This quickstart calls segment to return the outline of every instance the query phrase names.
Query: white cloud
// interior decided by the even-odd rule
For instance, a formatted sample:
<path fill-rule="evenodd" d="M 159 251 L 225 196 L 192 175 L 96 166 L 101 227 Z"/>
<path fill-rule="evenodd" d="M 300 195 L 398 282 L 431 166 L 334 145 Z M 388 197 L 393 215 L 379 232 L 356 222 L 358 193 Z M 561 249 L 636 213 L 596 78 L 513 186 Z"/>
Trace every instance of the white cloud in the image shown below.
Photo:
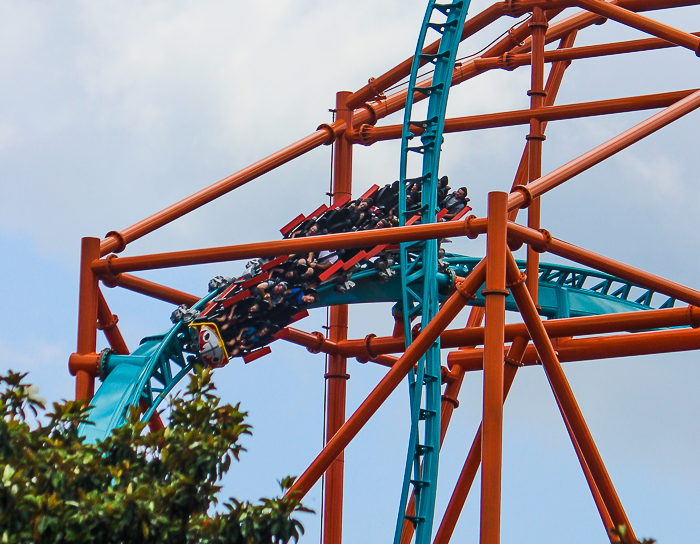
<path fill-rule="evenodd" d="M 27 331 L 26 336 L 9 339 L 0 335 L 0 372 L 12 371 L 30 373 L 24 381 L 37 385 L 43 397 L 51 403 L 62 398 L 72 398 L 74 389 L 74 380 L 67 371 L 70 348 L 67 342 L 57 342 L 53 343 L 36 338 L 36 331 Z"/>
<path fill-rule="evenodd" d="M 16 132 L 13 126 L 8 123 L 0 123 L 0 153 L 6 149 L 10 145 L 11 141 L 14 136 Z"/>
<path fill-rule="evenodd" d="M 52 363 L 58 358 L 64 355 L 65 346 L 61 344 L 48 344 L 37 340 L 27 341 L 19 339 L 11 344 L 4 340 L 0 339 L 0 364 L 5 368 L 12 368 L 16 370 L 19 368 L 35 370 L 40 368 L 48 363 Z"/>
<path fill-rule="evenodd" d="M 651 155 L 638 155 L 631 152 L 620 156 L 618 159 L 623 169 L 628 171 L 628 178 L 633 178 L 640 189 L 647 195 L 653 195 L 657 197 L 677 202 L 679 198 L 683 196 L 690 181 L 682 179 L 681 170 L 678 161 L 665 154 Z"/>

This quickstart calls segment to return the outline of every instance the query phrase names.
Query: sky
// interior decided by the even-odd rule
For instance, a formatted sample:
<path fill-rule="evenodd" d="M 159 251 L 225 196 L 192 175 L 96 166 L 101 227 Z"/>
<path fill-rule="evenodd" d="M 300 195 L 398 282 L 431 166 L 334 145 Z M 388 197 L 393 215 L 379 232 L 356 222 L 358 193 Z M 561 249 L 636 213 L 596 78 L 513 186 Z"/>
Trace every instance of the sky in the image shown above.
<path fill-rule="evenodd" d="M 275 0 L 256 3 L 209 1 L 36 2 L 0 0 L 0 324 L 0 370 L 24 370 L 50 401 L 71 397 L 75 386 L 66 364 L 75 349 L 80 238 L 123 228 L 315 131 L 319 124 L 329 122 L 337 90 L 354 90 L 413 54 L 426 2 L 414 0 L 336 2 Z M 569 364 L 564 368 L 637 535 L 652 536 L 663 542 L 685 542 L 700 530 L 698 451 L 700 444 L 697 353 L 675 354 Z M 557 237 L 698 289 L 700 233 L 696 227 L 698 156 L 696 142 L 697 111 L 544 196 L 542 224 Z M 502 542 L 605 542 L 605 534 L 541 367 L 521 370 L 505 407 Z M 271 354 L 246 366 L 236 360 L 215 375 L 222 398 L 247 410 L 254 429 L 245 453 L 225 481 L 224 493 L 248 500 L 275 494 L 279 477 L 302 474 L 323 444 L 324 357 L 279 341 Z M 325 202 L 330 176 L 330 147 L 323 146 L 128 246 L 128 255 L 280 239 L 279 227 Z M 396 518 L 409 424 L 407 387 L 399 387 L 346 451 L 345 541 L 391 541 Z M 615 58 L 577 61 L 567 70 L 557 103 L 561 104 L 698 87 L 697 58 L 690 50 L 672 49 Z M 440 170 L 456 186 L 467 185 L 475 214 L 484 216 L 488 191 L 509 190 L 524 144 L 525 126 L 445 136 Z M 549 171 L 650 116 L 651 112 L 549 123 L 542 170 Z M 521 68 L 513 72 L 495 71 L 452 90 L 447 117 L 528 107 L 529 70 Z M 436 516 L 442 514 L 481 417 L 481 375 L 467 376 L 442 452 Z M 172 306 L 122 290 L 102 288 L 129 346 L 168 327 Z M 397 141 L 355 148 L 353 179 L 356 194 L 396 179 L 400 165 Z M 224 263 L 141 274 L 189 293 L 205 295 L 209 277 L 239 274 L 244 263 Z M 350 338 L 391 332 L 389 306 L 351 307 Z M 384 368 L 349 360 L 348 415 L 386 373 Z M 645 37 L 610 20 L 579 34 L 577 45 Z M 476 484 L 453 538 L 456 543 L 478 541 L 478 488 Z M 700 31 L 700 7 L 648 15 L 687 31 Z M 475 54 L 516 21 L 507 18 L 461 45 L 459 56 Z M 304 516 L 305 543 L 319 542 L 321 496 L 318 484 L 305 500 L 318 514 Z M 483 256 L 484 240 L 454 240 L 450 250 L 468 255 Z M 321 330 L 327 315 L 321 308 L 299 324 L 304 330 Z M 485 9 L 489 1 L 473 0 L 470 15 Z M 400 123 L 401 113 L 379 123 Z"/>

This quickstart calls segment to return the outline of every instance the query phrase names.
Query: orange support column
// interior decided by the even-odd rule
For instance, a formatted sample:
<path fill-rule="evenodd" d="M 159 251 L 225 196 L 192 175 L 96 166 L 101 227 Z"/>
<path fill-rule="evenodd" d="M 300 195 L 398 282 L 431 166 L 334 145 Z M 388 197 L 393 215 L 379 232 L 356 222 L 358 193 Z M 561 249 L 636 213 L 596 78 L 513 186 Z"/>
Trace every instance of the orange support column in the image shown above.
<path fill-rule="evenodd" d="M 544 106 L 553 107 L 565 72 L 571 62 L 570 60 L 556 62 L 552 65 L 544 91 Z M 517 186 L 526 184 L 530 176 L 529 158 L 530 156 L 530 139 L 526 138 L 527 142 L 515 176 L 511 191 Z M 561 40 L 557 51 L 573 47 L 577 31 L 573 31 Z M 509 212 L 509 220 L 514 222 L 517 218 L 519 209 L 514 209 Z M 547 125 L 547 121 L 542 121 L 539 125 L 539 132 L 544 139 L 545 130 Z M 541 140 L 540 141 L 540 159 L 541 157 Z"/>
<path fill-rule="evenodd" d="M 325 479 L 324 520 L 324 544 L 340 544 L 342 536 L 343 481 L 344 475 L 344 452 L 341 452 L 327 470 Z M 331 439 L 343 425 L 345 421 L 346 399 L 346 383 L 349 378 L 347 371 L 347 357 L 335 354 L 329 356 L 328 368 L 325 375 L 327 386 L 326 441 Z M 347 339 L 348 311 L 347 305 L 331 307 L 331 315 L 329 336 L 332 341 Z"/>
<path fill-rule="evenodd" d="M 484 370 L 481 506 L 481 544 L 498 544 L 500 540 L 501 482 L 504 369 L 503 353 L 505 318 L 505 300 L 508 293 L 506 289 L 506 272 L 507 192 L 493 192 L 488 194 L 488 220 L 485 288 L 482 292 L 485 297 Z"/>
<path fill-rule="evenodd" d="M 79 291 L 78 331 L 77 342 L 77 354 L 84 355 L 95 353 L 96 349 L 97 319 L 98 315 L 98 278 L 91 268 L 92 262 L 100 258 L 100 239 L 86 237 L 81 240 L 80 278 Z M 92 399 L 94 391 L 95 376 L 84 370 L 78 370 L 76 374 L 76 399 Z"/>
<path fill-rule="evenodd" d="M 531 90 L 527 92 L 531 99 L 531 109 L 538 109 L 544 106 L 546 95 L 544 88 L 544 56 L 545 36 L 548 26 L 546 16 L 542 8 L 535 7 L 529 25 L 532 30 Z M 542 172 L 542 148 L 545 137 L 542 122 L 533 116 L 530 120 L 530 132 L 527 137 L 529 150 L 528 171 L 529 184 L 539 178 Z M 538 300 L 539 254 L 528 245 L 527 252 L 527 286 L 536 305 Z M 541 202 L 539 197 L 533 199 L 528 211 L 528 227 L 539 230 Z"/>
<path fill-rule="evenodd" d="M 324 544 L 340 544 L 342 539 L 343 480 L 344 476 L 344 454 L 342 451 L 326 471 L 324 509 Z M 326 442 L 332 438 L 345 422 L 347 374 L 347 357 L 334 354 L 329 356 L 328 368 L 325 375 L 327 387 Z M 334 202 L 343 197 L 351 195 L 352 179 L 352 144 L 343 136 L 337 139 L 334 145 L 333 182 L 333 198 Z M 347 339 L 348 319 L 348 305 L 332 306 L 330 312 L 330 320 L 329 339 L 334 342 Z M 336 109 L 337 119 L 345 121 L 347 126 L 351 128 L 353 112 L 345 105 L 350 92 L 339 92 L 336 96 Z"/>

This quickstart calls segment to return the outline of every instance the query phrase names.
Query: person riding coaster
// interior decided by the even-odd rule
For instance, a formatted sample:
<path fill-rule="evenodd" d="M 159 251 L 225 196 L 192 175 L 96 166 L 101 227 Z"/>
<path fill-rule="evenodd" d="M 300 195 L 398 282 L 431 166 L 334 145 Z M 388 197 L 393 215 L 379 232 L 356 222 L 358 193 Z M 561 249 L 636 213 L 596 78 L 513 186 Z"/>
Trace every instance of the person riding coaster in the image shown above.
<path fill-rule="evenodd" d="M 294 317 L 319 299 L 315 287 L 332 284 L 336 293 L 342 294 L 356 286 L 351 279 L 354 272 L 367 265 L 358 263 L 346 270 L 342 268 L 322 281 L 320 277 L 340 259 L 346 261 L 360 252 L 362 247 L 348 250 L 333 251 L 323 250 L 302 255 L 292 255 L 275 260 L 274 266 L 265 273 L 266 265 L 272 259 L 254 259 L 247 263 L 244 274 L 236 279 L 218 276 L 210 281 L 209 289 L 221 293 L 200 314 L 183 306 L 177 309 L 171 318 L 174 322 L 182 320 L 190 331 L 192 352 L 206 365 L 214 367 L 224 366 L 232 357 L 243 356 L 275 340 L 277 332 L 294 321 Z M 331 233 L 339 233 L 397 226 L 399 182 L 395 182 L 374 192 L 372 197 L 359 198 L 323 212 L 305 220 L 285 235 L 288 239 Z M 447 175 L 439 179 L 438 193 L 440 209 L 447 209 L 443 219 L 450 220 L 466 207 L 468 202 L 466 186 L 448 195 L 449 188 Z M 378 270 L 378 282 L 388 281 L 395 273 L 391 268 L 397 260 L 394 252 L 385 250 L 379 253 L 371 264 Z M 421 187 L 414 183 L 409 189 L 407 197 L 408 208 L 420 205 Z M 250 281 L 259 276 L 261 280 L 251 286 Z"/>

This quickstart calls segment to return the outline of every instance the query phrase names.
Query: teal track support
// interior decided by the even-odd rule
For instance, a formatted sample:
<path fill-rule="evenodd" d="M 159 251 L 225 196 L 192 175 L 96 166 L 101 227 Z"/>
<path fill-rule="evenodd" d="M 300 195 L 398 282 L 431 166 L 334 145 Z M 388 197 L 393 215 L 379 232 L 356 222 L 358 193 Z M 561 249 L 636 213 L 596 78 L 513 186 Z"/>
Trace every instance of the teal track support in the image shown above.
<path fill-rule="evenodd" d="M 103 382 L 91 402 L 90 425 L 81 424 L 79 431 L 89 443 L 105 439 L 111 434 L 112 430 L 124 424 L 128 415 L 129 407 L 145 403 L 146 409 L 141 421 L 148 421 L 155 412 L 162 401 L 193 367 L 194 355 L 187 355 L 187 344 L 191 341 L 187 325 L 179 321 L 167 333 L 144 338 L 137 349 L 129 355 L 117 355 L 109 351 L 103 353 L 100 365 L 100 376 Z M 214 291 L 196 303 L 193 309 L 202 309 L 218 292 Z"/>
<path fill-rule="evenodd" d="M 129 355 L 117 355 L 108 351 L 103 355 L 100 367 L 101 385 L 92 400 L 93 408 L 89 416 L 94 425 L 82 425 L 80 433 L 92 442 L 106 438 L 116 428 L 125 422 L 124 416 L 129 406 L 138 406 L 142 398 L 149 408 L 142 419 L 147 422 L 162 401 L 192 367 L 186 351 L 186 326 L 178 322 L 167 333 L 143 338 L 140 346 Z M 652 299 L 657 293 L 601 272 L 568 266 L 541 263 L 539 276 L 540 314 L 552 319 L 648 310 L 654 308 L 673 308 L 676 300 L 667 297 L 652 305 Z M 379 270 L 366 261 L 353 277 L 357 287 L 341 295 L 335 292 L 332 285 L 319 289 L 320 300 L 314 307 L 332 306 L 338 304 L 369 304 L 375 302 L 392 302 L 401 304 L 403 293 L 399 276 L 400 266 L 395 267 L 396 275 L 387 283 L 380 283 L 377 274 Z M 447 254 L 443 260 L 447 265 L 447 273 L 435 273 L 440 300 L 451 291 L 454 275 L 466 276 L 481 259 L 459 255 Z M 198 302 L 193 308 L 203 308 L 218 293 L 214 291 Z M 509 295 L 506 299 L 506 310 L 517 311 L 513 298 Z M 484 306 L 484 296 L 479 295 L 469 303 L 474 306 Z M 517 261 L 521 270 L 525 270 L 525 261 Z"/>
<path fill-rule="evenodd" d="M 100 376 L 102 383 L 91 402 L 93 407 L 89 417 L 95 425 L 83 425 L 79 430 L 91 442 L 108 437 L 112 430 L 125 422 L 124 416 L 129 406 L 137 406 L 142 398 L 149 408 L 141 420 L 147 421 L 162 401 L 192 367 L 186 351 L 186 325 L 179 323 L 164 334 L 146 337 L 132 354 L 125 356 L 107 352 L 102 356 Z M 652 298 L 659 294 L 621 279 L 592 270 L 560 265 L 541 263 L 539 274 L 539 294 L 540 314 L 551 319 L 647 310 L 654 308 L 672 308 L 676 300 L 666 297 L 652 305 Z M 379 270 L 366 261 L 362 269 L 353 276 L 357 287 L 341 295 L 334 292 L 332 284 L 319 289 L 320 300 L 314 307 L 324 307 L 339 304 L 361 304 L 383 302 L 402 303 L 402 286 L 398 273 L 401 267 L 395 266 L 396 275 L 387 283 L 380 283 L 377 276 Z M 443 260 L 447 264 L 448 270 L 435 276 L 441 299 L 451 291 L 454 275 L 466 276 L 481 259 L 447 253 Z M 202 308 L 218 293 L 214 292 L 199 301 L 193 308 Z M 510 295 L 506 300 L 506 310 L 517 311 L 514 301 Z M 484 306 L 483 296 L 477 295 L 470 305 Z M 525 262 L 518 261 L 519 267 L 524 270 Z"/>
<path fill-rule="evenodd" d="M 435 223 L 438 210 L 437 194 L 439 161 L 447 102 L 458 47 L 469 4 L 468 0 L 440 3 L 430 0 L 423 20 L 409 80 L 402 135 L 399 192 L 400 224 L 405 225 L 410 216 L 420 214 L 420 222 L 424 224 Z M 416 544 L 429 544 L 431 538 L 436 492 L 440 438 L 440 401 L 441 397 L 440 362 L 440 341 L 432 345 L 418 363 L 417 371 L 411 371 L 409 378 L 411 425 L 407 458 L 394 540 L 394 544 L 399 544 L 405 519 L 411 520 L 416 530 Z M 400 244 L 400 258 L 403 317 L 406 335 L 406 348 L 411 344 L 412 321 L 420 315 L 423 328 L 431 321 L 439 310 L 438 275 L 438 240 L 429 240 L 422 242 Z M 419 210 L 411 211 L 406 209 L 407 190 L 413 183 L 421 187 L 421 205 Z M 417 86 L 417 79 L 422 60 L 435 66 L 431 86 Z M 427 114 L 424 119 L 415 120 L 413 113 L 414 96 L 428 96 Z M 440 44 L 437 54 L 423 55 L 429 32 L 439 33 Z M 422 157 L 422 168 L 420 177 L 409 178 L 409 157 Z M 406 516 L 406 508 L 411 487 L 415 497 L 414 515 Z M 416 128 L 423 129 L 419 145 L 413 142 Z"/>

